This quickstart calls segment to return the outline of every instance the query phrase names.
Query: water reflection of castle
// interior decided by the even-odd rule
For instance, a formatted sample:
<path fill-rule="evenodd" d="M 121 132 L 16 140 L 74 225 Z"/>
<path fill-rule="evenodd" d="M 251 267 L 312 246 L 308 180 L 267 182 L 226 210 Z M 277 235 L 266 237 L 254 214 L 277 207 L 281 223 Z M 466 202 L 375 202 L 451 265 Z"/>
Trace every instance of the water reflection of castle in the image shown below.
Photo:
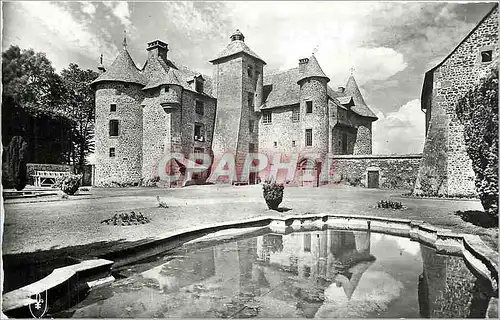
<path fill-rule="evenodd" d="M 181 288 L 195 284 L 202 287 L 216 287 L 221 297 L 233 297 L 228 301 L 220 301 L 219 305 L 236 305 L 234 310 L 220 310 L 210 316 L 223 316 L 230 315 L 253 301 L 259 305 L 259 315 L 266 317 L 266 307 L 269 312 L 268 316 L 275 316 L 273 309 L 279 304 L 284 316 L 312 317 L 324 302 L 324 290 L 333 283 L 343 288 L 347 298 L 351 297 L 363 273 L 375 259 L 370 253 L 370 232 L 350 232 L 330 230 L 314 232 L 294 233 L 287 235 L 269 234 L 255 238 L 220 244 L 213 247 L 197 250 L 195 254 L 189 254 L 180 260 L 175 259 L 161 267 L 161 273 L 156 277 L 167 294 L 176 292 Z M 243 308 L 247 313 L 249 308 Z"/>

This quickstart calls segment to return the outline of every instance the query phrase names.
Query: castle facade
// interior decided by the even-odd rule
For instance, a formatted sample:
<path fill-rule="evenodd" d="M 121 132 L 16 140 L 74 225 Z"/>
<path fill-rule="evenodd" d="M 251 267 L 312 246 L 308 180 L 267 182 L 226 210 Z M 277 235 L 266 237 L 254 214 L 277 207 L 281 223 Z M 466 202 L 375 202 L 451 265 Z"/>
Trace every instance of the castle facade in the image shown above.
<path fill-rule="evenodd" d="M 230 38 L 230 43 L 213 60 L 213 78 L 199 73 L 168 58 L 168 44 L 158 40 L 148 43 L 148 57 L 142 69 L 137 69 L 125 46 L 109 68 L 99 67 L 101 74 L 92 84 L 96 92 L 96 157 L 95 186 L 136 185 L 162 184 L 170 186 L 205 182 L 247 183 L 252 184 L 264 179 L 267 171 L 242 173 L 248 154 L 260 153 L 268 155 L 283 154 L 296 154 L 298 159 L 297 166 L 300 173 L 292 183 L 318 185 L 322 163 L 327 155 L 372 154 L 372 122 L 378 119 L 366 104 L 353 76 L 349 77 L 346 86 L 333 89 L 328 85 L 330 80 L 323 71 L 314 55 L 299 60 L 296 68 L 270 75 L 264 74 L 265 61 L 246 45 L 244 36 L 238 29 Z M 210 175 L 210 164 L 206 164 L 207 171 L 193 173 L 188 170 L 193 163 L 199 163 L 192 154 L 208 155 L 215 161 L 228 154 L 232 155 L 238 175 L 219 178 Z M 165 170 L 182 178 L 165 181 L 159 178 L 158 171 Z M 178 158 L 163 162 L 166 154 L 183 155 L 185 159 Z M 268 169 L 275 165 L 270 159 Z"/>

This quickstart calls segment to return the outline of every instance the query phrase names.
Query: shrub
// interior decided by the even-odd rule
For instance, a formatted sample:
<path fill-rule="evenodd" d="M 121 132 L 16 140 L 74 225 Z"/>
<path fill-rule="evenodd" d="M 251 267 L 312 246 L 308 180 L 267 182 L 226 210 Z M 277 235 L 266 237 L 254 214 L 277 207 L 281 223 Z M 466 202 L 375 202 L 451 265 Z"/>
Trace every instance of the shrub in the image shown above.
<path fill-rule="evenodd" d="M 464 135 L 467 152 L 472 162 L 472 166 L 475 173 L 475 185 L 485 212 L 497 218 L 498 214 L 498 84 L 498 70 L 496 67 L 491 70 L 489 76 L 482 80 L 480 84 L 466 93 L 458 102 L 456 109 L 457 116 L 464 127 Z"/>
<path fill-rule="evenodd" d="M 379 208 L 390 209 L 394 209 L 398 210 L 405 209 L 401 202 L 388 200 L 381 200 L 377 202 L 377 207 Z"/>
<path fill-rule="evenodd" d="M 23 190 L 27 183 L 27 168 L 26 164 L 28 155 L 27 156 L 28 147 L 27 143 L 22 137 L 18 136 L 14 136 L 11 140 L 7 148 L 5 158 L 6 156 L 6 171 L 7 177 L 5 178 L 5 182 L 9 187 L 13 187 L 18 191 Z"/>
<path fill-rule="evenodd" d="M 263 196 L 267 204 L 269 209 L 277 209 L 283 198 L 284 185 L 283 184 L 279 184 L 275 182 L 267 182 L 263 184 Z"/>
<path fill-rule="evenodd" d="M 63 192 L 68 195 L 72 195 L 76 193 L 76 192 L 80 186 L 80 182 L 82 177 L 81 175 L 76 175 L 72 174 L 64 177 L 63 178 L 61 182 L 61 186 L 60 187 Z"/>
<path fill-rule="evenodd" d="M 101 221 L 101 223 L 104 223 L 110 225 L 119 225 L 123 226 L 128 225 L 134 225 L 145 224 L 150 222 L 149 218 L 145 216 L 140 212 L 131 211 L 129 215 L 129 213 L 124 213 L 114 214 L 114 216 L 108 219 Z"/>

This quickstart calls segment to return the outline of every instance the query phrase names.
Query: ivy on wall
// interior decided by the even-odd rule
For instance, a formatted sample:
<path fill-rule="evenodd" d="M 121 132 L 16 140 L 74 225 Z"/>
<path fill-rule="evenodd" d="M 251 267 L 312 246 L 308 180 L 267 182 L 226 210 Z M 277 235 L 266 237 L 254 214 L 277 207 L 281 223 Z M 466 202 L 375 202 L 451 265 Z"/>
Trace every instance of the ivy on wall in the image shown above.
<path fill-rule="evenodd" d="M 498 70 L 496 66 L 491 73 L 476 86 L 465 94 L 458 102 L 456 109 L 457 115 L 460 121 L 464 126 L 464 136 L 468 155 L 471 159 L 473 168 L 475 175 L 475 185 L 484 209 L 486 213 L 494 216 L 498 216 L 498 84 Z"/>

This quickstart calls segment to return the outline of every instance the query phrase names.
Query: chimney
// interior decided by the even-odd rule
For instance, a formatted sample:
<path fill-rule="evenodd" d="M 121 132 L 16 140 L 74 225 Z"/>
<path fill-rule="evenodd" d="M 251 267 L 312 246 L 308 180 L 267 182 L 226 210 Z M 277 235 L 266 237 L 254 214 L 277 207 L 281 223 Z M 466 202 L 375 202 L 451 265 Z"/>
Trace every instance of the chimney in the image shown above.
<path fill-rule="evenodd" d="M 341 86 L 340 87 L 339 85 L 338 90 L 340 93 L 344 93 L 345 91 L 345 87 Z"/>
<path fill-rule="evenodd" d="M 148 45 L 147 49 L 148 53 L 148 59 L 159 57 L 160 58 L 167 63 L 168 44 L 165 43 L 159 40 L 154 40 L 156 41 L 149 42 Z"/>
<path fill-rule="evenodd" d="M 309 61 L 309 58 L 303 58 L 299 59 L 299 72 L 301 73 L 305 72 L 306 67 Z"/>

